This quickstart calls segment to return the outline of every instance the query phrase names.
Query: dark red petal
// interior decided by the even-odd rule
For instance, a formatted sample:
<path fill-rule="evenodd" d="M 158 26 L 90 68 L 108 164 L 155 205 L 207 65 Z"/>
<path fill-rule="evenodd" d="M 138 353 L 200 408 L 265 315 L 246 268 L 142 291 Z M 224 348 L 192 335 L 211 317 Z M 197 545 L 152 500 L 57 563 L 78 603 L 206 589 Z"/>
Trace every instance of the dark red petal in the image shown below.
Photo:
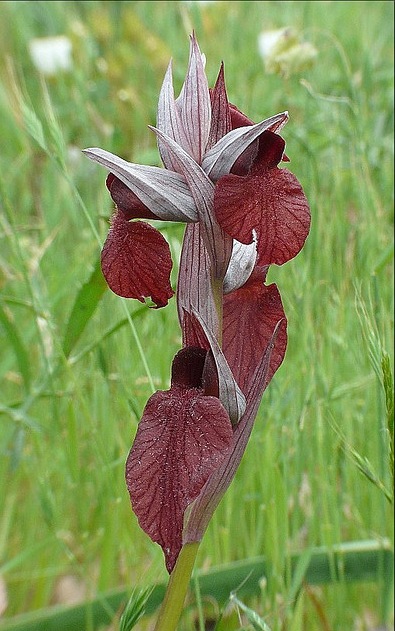
<path fill-rule="evenodd" d="M 156 392 L 148 401 L 126 464 L 126 478 L 133 509 L 143 530 L 163 548 L 169 574 L 173 568 L 182 545 L 183 520 L 185 509 L 194 500 L 209 477 L 225 458 L 231 444 L 233 432 L 229 417 L 217 398 L 203 396 L 201 390 L 173 386 L 168 392 Z"/>
<path fill-rule="evenodd" d="M 172 365 L 172 378 L 171 380 L 172 386 L 182 386 L 190 388 L 202 388 L 202 381 L 203 371 L 207 354 L 207 351 L 199 347 L 186 347 L 179 351 L 174 358 Z"/>
<path fill-rule="evenodd" d="M 301 186 L 295 176 L 286 169 L 258 167 L 254 163 L 253 174 L 243 177 L 232 175 L 226 175 L 219 180 L 215 188 L 214 206 L 217 219 L 224 231 L 241 242 L 247 244 L 253 242 L 253 230 L 256 230 L 257 238 L 258 264 L 263 266 L 273 264 L 281 265 L 296 256 L 303 246 L 310 228 L 310 213 L 308 203 Z"/>
<path fill-rule="evenodd" d="M 183 539 L 184 543 L 200 541 L 217 506 L 232 480 L 240 463 L 249 439 L 259 406 L 262 394 L 268 382 L 268 372 L 271 368 L 271 355 L 276 345 L 278 335 L 284 324 L 280 322 L 274 330 L 267 347 L 259 362 L 246 391 L 246 400 L 247 404 L 245 412 L 239 422 L 234 428 L 232 446 L 222 463 L 210 476 L 196 499 L 188 510 L 188 516 L 184 526 Z"/>
<path fill-rule="evenodd" d="M 210 344 L 201 326 L 196 317 L 184 309 L 184 311 L 181 326 L 182 330 L 183 346 L 187 347 L 187 348 L 191 346 L 206 350 L 206 351 L 210 350 Z"/>
<path fill-rule="evenodd" d="M 287 343 L 286 324 L 286 319 L 278 289 L 274 283 L 268 286 L 264 285 L 264 270 L 255 269 L 246 284 L 242 287 L 224 296 L 223 315 L 223 350 L 234 376 L 242 391 L 246 394 L 249 389 L 251 380 L 257 367 L 261 361 L 277 323 L 282 319 L 283 323 L 278 332 L 275 345 L 270 358 L 270 364 L 265 388 L 284 358 Z"/>
<path fill-rule="evenodd" d="M 230 109 L 232 129 L 255 124 L 234 105 L 230 102 Z"/>
<path fill-rule="evenodd" d="M 282 159 L 284 154 L 285 142 L 281 136 L 270 131 L 265 131 L 259 138 L 259 150 L 250 172 L 251 176 L 255 174 L 259 175 L 263 169 L 273 168 L 277 166 Z"/>
<path fill-rule="evenodd" d="M 106 185 L 114 202 L 119 210 L 121 210 L 128 220 L 135 218 L 146 219 L 159 219 L 155 214 L 151 212 L 145 204 L 118 178 L 114 174 L 110 173 L 106 180 Z"/>
<path fill-rule="evenodd" d="M 182 322 L 183 342 L 186 346 L 183 350 L 178 353 L 173 363 L 172 383 L 185 383 L 185 377 L 182 372 L 182 382 L 179 376 L 175 379 L 174 372 L 176 359 L 184 353 L 189 353 L 193 351 L 197 356 L 203 357 L 203 366 L 197 359 L 193 362 L 195 366 L 192 374 L 196 375 L 200 374 L 200 382 L 194 384 L 190 379 L 189 384 L 198 386 L 203 388 L 205 395 L 211 395 L 219 398 L 219 379 L 218 370 L 211 350 L 210 343 L 201 325 L 195 315 L 184 310 L 184 314 Z"/>
<path fill-rule="evenodd" d="M 246 175 L 252 166 L 261 154 L 262 142 L 262 136 L 275 135 L 275 133 L 282 123 L 275 123 L 268 130 L 263 133 L 261 137 L 252 143 L 241 155 L 236 161 L 231 170 L 231 173 L 237 175 Z M 235 129 L 244 126 L 252 125 L 254 123 L 240 111 L 234 105 L 230 104 L 230 108 L 232 125 L 232 129 Z M 285 161 L 289 161 L 289 157 L 284 154 L 281 158 Z M 281 157 L 280 157 L 276 165 L 280 161 Z"/>
<path fill-rule="evenodd" d="M 209 149 L 232 129 L 231 116 L 229 104 L 227 97 L 224 75 L 224 68 L 222 63 L 220 69 L 214 88 L 210 92 L 212 112 L 211 119 L 211 123 L 209 139 L 206 151 Z"/>
<path fill-rule="evenodd" d="M 170 285 L 170 275 L 172 264 L 169 246 L 161 234 L 145 222 L 128 222 L 123 213 L 118 211 L 113 217 L 111 227 L 102 251 L 101 260 L 103 274 L 111 290 L 118 295 L 127 298 L 135 298 L 143 302 L 145 298 L 151 297 L 153 301 L 159 308 L 165 306 L 174 293 Z"/>
<path fill-rule="evenodd" d="M 255 140 L 250 146 L 246 148 L 244 152 L 241 154 L 232 167 L 231 173 L 237 175 L 245 175 L 248 173 L 251 166 L 256 157 L 258 150 L 258 140 Z M 253 125 L 254 123 L 241 112 L 237 107 L 230 103 L 231 125 L 233 130 L 234 129 L 241 127 Z"/>

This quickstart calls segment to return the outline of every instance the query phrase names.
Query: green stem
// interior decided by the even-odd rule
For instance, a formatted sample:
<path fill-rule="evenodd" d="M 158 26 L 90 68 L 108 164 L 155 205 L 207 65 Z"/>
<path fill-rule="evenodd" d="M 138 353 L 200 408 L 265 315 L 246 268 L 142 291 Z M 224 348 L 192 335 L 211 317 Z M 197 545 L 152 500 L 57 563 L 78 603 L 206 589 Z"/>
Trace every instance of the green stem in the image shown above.
<path fill-rule="evenodd" d="M 159 614 L 154 631 L 176 631 L 177 627 L 183 608 L 184 602 L 193 568 L 199 545 L 199 542 L 186 543 L 182 548 L 170 577 L 165 596 L 160 609 Z"/>

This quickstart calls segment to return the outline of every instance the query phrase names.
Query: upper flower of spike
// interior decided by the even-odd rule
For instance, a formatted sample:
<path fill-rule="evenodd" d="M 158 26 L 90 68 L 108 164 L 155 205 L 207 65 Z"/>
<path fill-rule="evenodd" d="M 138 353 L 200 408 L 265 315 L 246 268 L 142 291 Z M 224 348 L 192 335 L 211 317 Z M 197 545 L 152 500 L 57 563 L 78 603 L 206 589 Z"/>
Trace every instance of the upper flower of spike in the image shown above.
<path fill-rule="evenodd" d="M 271 143 L 260 142 L 263 135 L 270 132 L 277 139 L 276 160 L 282 159 L 285 142 L 276 134 L 288 120 L 287 111 L 255 124 L 228 102 L 222 66 L 214 90 L 209 89 L 204 69 L 204 62 L 196 38 L 192 35 L 188 70 L 179 97 L 175 100 L 170 63 L 163 82 L 158 105 L 156 135 L 164 169 L 130 163 L 102 149 L 92 148 L 84 150 L 85 155 L 111 171 L 106 183 L 117 208 L 102 254 L 102 269 L 110 288 L 119 295 L 143 300 L 150 296 L 158 307 L 166 305 L 173 293 L 169 280 L 172 265 L 168 244 L 155 229 L 147 224 L 128 223 L 132 219 L 156 219 L 201 224 L 203 238 L 211 263 L 213 277 L 223 279 L 228 269 L 226 284 L 228 292 L 247 280 L 256 260 L 255 247 L 244 247 L 240 244 L 253 243 L 255 233 L 258 241 L 258 253 L 265 225 L 265 217 L 274 211 L 271 206 L 279 201 L 286 207 L 278 224 L 287 227 L 292 218 L 292 202 L 287 199 L 295 193 L 295 178 L 277 175 L 277 171 L 269 170 L 273 160 Z M 295 212 L 301 215 L 297 232 L 289 230 L 290 240 L 297 239 L 288 248 L 293 257 L 303 244 L 308 231 L 307 203 L 300 189 L 299 207 Z M 243 213 L 248 215 L 256 200 L 260 203 L 267 192 L 266 183 L 271 187 L 270 202 L 247 221 L 244 231 L 237 228 L 222 209 L 229 199 L 233 208 L 240 207 L 234 221 L 243 222 Z M 276 242 L 276 227 L 269 237 Z M 234 248 L 233 239 L 242 242 Z M 242 180 L 223 180 L 225 176 Z M 260 171 L 265 171 L 265 177 L 259 177 Z M 281 188 L 281 194 L 276 194 L 276 187 Z M 265 260 L 265 263 L 285 261 Z M 262 182 L 266 190 L 262 194 Z M 249 193 L 245 201 L 245 189 Z"/>

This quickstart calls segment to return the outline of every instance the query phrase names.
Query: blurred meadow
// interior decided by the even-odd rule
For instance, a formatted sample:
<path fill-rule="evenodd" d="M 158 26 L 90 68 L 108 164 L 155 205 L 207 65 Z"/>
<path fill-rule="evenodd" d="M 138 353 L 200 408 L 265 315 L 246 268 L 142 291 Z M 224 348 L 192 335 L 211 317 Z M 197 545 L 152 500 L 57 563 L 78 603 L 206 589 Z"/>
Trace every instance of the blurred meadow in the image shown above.
<path fill-rule="evenodd" d="M 368 542 L 391 548 L 393 538 L 391 452 L 393 429 L 393 2 L 104 2 L 0 2 L 0 454 L 0 630 L 15 616 L 56 604 L 87 600 L 114 588 L 146 587 L 167 579 L 161 551 L 140 529 L 131 511 L 124 481 L 124 463 L 146 400 L 154 389 L 167 389 L 172 358 L 181 344 L 174 300 L 162 311 L 119 298 L 106 289 L 98 268 L 100 246 L 106 235 L 112 204 L 104 184 L 106 172 L 83 157 L 81 149 L 98 145 L 135 163 L 159 164 L 155 138 L 146 125 L 155 123 L 157 99 L 169 58 L 173 57 L 175 91 L 179 92 L 187 65 L 190 33 L 195 28 L 211 86 L 224 59 L 229 98 L 255 122 L 288 108 L 291 119 L 283 131 L 292 170 L 301 181 L 312 209 L 312 230 L 303 252 L 286 266 L 270 269 L 269 280 L 278 284 L 289 321 L 289 344 L 285 360 L 264 396 L 250 443 L 235 479 L 219 507 L 201 545 L 197 567 L 203 569 L 264 555 L 268 565 L 258 593 L 246 603 L 261 617 L 257 623 L 228 605 L 220 630 L 267 629 L 274 631 L 371 631 L 393 625 L 390 577 L 383 567 L 374 580 L 355 582 L 339 578 L 323 585 L 296 584 L 289 572 L 289 555 L 351 542 Z M 180 631 L 205 630 L 204 616 L 217 617 L 227 603 L 216 603 L 214 595 L 201 599 L 196 581 Z M 257 45 L 260 33 L 285 28 L 295 29 L 295 41 L 283 54 L 264 60 Z M 34 39 L 61 36 L 66 49 L 63 67 L 43 67 L 34 56 Z M 184 226 L 166 224 L 162 227 L 177 262 Z M 92 621 L 82 628 L 71 623 L 66 629 L 94 629 Z"/>

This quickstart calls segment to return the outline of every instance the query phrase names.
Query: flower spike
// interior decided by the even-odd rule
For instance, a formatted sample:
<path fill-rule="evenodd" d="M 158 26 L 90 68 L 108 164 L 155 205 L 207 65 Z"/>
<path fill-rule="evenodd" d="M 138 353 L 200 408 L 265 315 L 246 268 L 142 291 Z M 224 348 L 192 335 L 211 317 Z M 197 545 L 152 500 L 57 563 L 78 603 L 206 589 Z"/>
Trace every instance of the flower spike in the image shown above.
<path fill-rule="evenodd" d="M 150 297 L 157 307 L 164 307 L 173 294 L 170 279 L 172 264 L 170 249 L 162 234 L 148 222 L 158 220 L 186 223 L 177 281 L 177 308 L 182 334 L 182 348 L 173 358 L 170 389 L 156 392 L 147 402 L 126 463 L 126 482 L 134 512 L 144 532 L 162 547 L 168 572 L 174 574 L 169 586 L 170 593 L 182 573 L 186 546 L 200 541 L 214 511 L 237 471 L 255 421 L 262 394 L 284 359 L 287 343 L 287 321 L 277 285 L 265 285 L 269 265 L 281 265 L 296 256 L 304 245 L 310 226 L 310 210 L 303 190 L 293 173 L 277 165 L 286 160 L 285 142 L 279 133 L 289 119 L 287 110 L 256 124 L 228 100 L 222 63 L 214 88 L 209 89 L 205 71 L 205 59 L 192 33 L 187 73 L 178 99 L 174 95 L 171 61 L 166 71 L 159 96 L 155 133 L 164 168 L 134 164 L 100 148 L 85 149 L 86 156 L 108 170 L 106 184 L 116 208 L 102 252 L 102 270 L 110 288 L 118 295 L 143 301 Z M 169 597 L 164 604 L 164 618 L 174 601 Z"/>

